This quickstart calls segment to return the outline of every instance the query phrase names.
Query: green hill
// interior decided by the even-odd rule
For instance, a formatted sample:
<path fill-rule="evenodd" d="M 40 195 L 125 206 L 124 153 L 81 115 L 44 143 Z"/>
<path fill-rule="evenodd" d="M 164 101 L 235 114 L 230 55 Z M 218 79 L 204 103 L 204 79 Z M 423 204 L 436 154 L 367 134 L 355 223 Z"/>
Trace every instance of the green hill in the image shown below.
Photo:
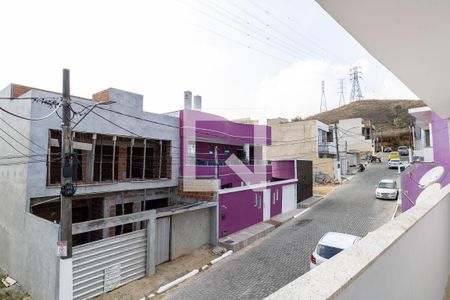
<path fill-rule="evenodd" d="M 370 120 L 375 127 L 383 130 L 384 131 L 396 131 L 399 129 L 404 128 L 414 123 L 414 118 L 408 113 L 408 109 L 416 107 L 427 106 L 422 100 L 359 100 L 331 110 L 308 117 L 306 120 L 315 119 L 327 124 L 331 124 L 341 119 L 356 118 L 361 118 Z"/>

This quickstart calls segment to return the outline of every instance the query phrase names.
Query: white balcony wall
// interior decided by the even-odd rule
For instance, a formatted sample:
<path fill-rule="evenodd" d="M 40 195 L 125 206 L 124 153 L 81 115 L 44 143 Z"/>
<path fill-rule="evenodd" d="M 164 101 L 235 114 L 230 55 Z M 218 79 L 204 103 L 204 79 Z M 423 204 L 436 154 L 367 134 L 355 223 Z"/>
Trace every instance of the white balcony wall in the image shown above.
<path fill-rule="evenodd" d="M 447 195 L 443 192 L 437 193 L 426 199 L 377 230 L 369 234 L 353 247 L 343 251 L 327 262 L 310 271 L 265 299 L 363 299 L 367 300 L 390 299 L 402 300 L 419 299 L 443 299 L 450 270 L 450 194 L 450 186 L 446 186 Z"/>

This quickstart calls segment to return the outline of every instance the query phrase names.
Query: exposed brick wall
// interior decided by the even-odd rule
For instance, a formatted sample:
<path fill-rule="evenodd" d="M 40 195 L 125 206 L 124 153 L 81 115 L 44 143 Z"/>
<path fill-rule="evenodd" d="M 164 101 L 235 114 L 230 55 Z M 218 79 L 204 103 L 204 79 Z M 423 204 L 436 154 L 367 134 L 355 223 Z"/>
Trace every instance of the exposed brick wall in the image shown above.
<path fill-rule="evenodd" d="M 208 202 L 214 200 L 215 193 L 213 192 L 188 191 L 184 191 L 183 182 L 183 180 L 179 180 L 178 185 L 178 191 L 177 193 L 179 197 L 181 197 L 193 199 L 201 201 L 205 201 Z"/>
<path fill-rule="evenodd" d="M 90 199 L 90 219 L 92 220 L 96 219 L 100 219 L 104 217 L 104 212 L 103 208 L 104 202 L 103 198 L 98 198 L 94 199 Z M 97 231 L 90 232 L 90 241 L 92 241 L 99 240 L 103 238 L 103 230 L 95 230 Z"/>
<path fill-rule="evenodd" d="M 127 147 L 121 146 L 119 148 L 118 167 L 118 180 L 122 180 L 126 179 L 127 167 Z"/>
<path fill-rule="evenodd" d="M 19 85 L 14 84 L 12 88 L 12 97 L 18 97 L 24 94 L 32 89 L 31 87 L 30 87 Z"/>
<path fill-rule="evenodd" d="M 108 101 L 109 99 L 109 89 L 108 89 L 101 91 L 92 95 L 92 99 L 96 102 Z"/>
<path fill-rule="evenodd" d="M 82 182 L 84 183 L 88 183 L 89 181 L 89 151 L 82 151 Z"/>
<path fill-rule="evenodd" d="M 110 205 L 108 209 L 108 217 L 111 217 L 116 216 L 116 208 L 115 203 L 111 203 L 110 201 Z M 112 227 L 108 229 L 108 236 L 110 237 L 115 236 L 115 227 Z"/>

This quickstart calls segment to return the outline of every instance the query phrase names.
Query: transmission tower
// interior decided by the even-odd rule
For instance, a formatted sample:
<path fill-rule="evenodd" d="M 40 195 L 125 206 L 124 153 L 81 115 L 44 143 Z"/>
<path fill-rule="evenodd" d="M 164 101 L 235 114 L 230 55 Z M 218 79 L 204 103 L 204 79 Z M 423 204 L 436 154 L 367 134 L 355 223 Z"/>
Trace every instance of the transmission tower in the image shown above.
<path fill-rule="evenodd" d="M 352 81 L 352 88 L 350 98 L 350 102 L 352 102 L 356 100 L 363 100 L 363 97 L 361 89 L 359 80 L 362 79 L 362 75 L 361 77 L 362 72 L 360 67 L 358 66 L 354 66 L 350 71 L 350 81 Z"/>
<path fill-rule="evenodd" d="M 345 105 L 344 87 L 344 79 L 339 79 L 339 106 L 341 106 Z"/>
<path fill-rule="evenodd" d="M 322 112 L 327 111 L 327 107 L 325 93 L 325 84 L 323 80 L 322 82 L 321 88 L 322 90 L 321 101 L 320 108 L 320 112 Z"/>

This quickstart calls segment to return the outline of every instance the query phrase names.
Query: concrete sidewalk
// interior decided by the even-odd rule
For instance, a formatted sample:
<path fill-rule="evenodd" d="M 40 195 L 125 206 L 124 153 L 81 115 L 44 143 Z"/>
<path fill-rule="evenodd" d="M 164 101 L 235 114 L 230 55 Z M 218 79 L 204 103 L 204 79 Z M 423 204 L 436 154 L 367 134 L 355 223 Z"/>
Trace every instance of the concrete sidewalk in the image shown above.
<path fill-rule="evenodd" d="M 219 245 L 235 252 L 240 250 L 268 234 L 276 228 L 292 219 L 308 209 L 312 206 L 318 203 L 323 197 L 319 196 L 314 196 L 299 203 L 298 204 L 298 208 L 283 214 L 280 214 L 264 222 L 258 223 L 249 227 L 227 236 L 219 240 Z"/>

